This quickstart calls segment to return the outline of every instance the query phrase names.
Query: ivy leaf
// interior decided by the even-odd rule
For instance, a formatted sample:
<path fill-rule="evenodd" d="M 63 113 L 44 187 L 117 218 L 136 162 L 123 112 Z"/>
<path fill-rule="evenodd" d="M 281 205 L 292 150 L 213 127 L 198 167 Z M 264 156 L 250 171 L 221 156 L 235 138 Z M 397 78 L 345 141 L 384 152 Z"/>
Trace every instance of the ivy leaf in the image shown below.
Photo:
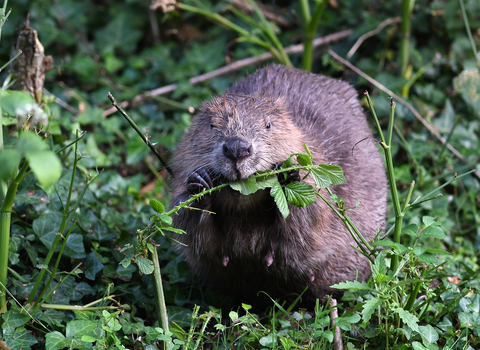
<path fill-rule="evenodd" d="M 289 209 L 288 208 L 287 200 L 283 191 L 282 187 L 278 181 L 271 189 L 270 194 L 274 199 L 275 202 L 280 212 L 284 218 L 287 218 L 290 213 Z"/>
<path fill-rule="evenodd" d="M 140 271 L 144 274 L 148 275 L 154 272 L 154 265 L 152 261 L 148 259 L 141 257 L 137 257 L 136 260 L 136 262 L 138 266 Z"/>
<path fill-rule="evenodd" d="M 77 259 L 81 259 L 85 258 L 86 254 L 85 253 L 85 249 L 83 241 L 83 235 L 75 233 L 71 233 L 68 237 L 63 254 L 71 258 Z"/>
<path fill-rule="evenodd" d="M 405 310 L 402 308 L 393 308 L 392 310 L 396 313 L 397 313 L 404 323 L 408 325 L 409 328 L 417 332 L 419 332 L 418 322 L 419 322 L 418 318 L 414 315 L 409 312 L 409 311 Z"/>
<path fill-rule="evenodd" d="M 439 335 L 431 325 L 427 325 L 425 326 L 419 326 L 419 332 L 422 338 L 424 344 L 428 346 L 428 344 L 435 344 L 439 338 Z"/>
<path fill-rule="evenodd" d="M 162 203 L 154 199 L 151 199 L 149 202 L 150 207 L 156 212 L 161 214 L 163 213 L 165 209 Z"/>
<path fill-rule="evenodd" d="M 95 280 L 96 274 L 101 271 L 102 271 L 104 266 L 102 262 L 98 259 L 97 254 L 96 252 L 91 252 L 86 256 L 84 264 L 85 268 L 85 277 L 90 280 Z"/>
<path fill-rule="evenodd" d="M 337 185 L 346 182 L 343 172 L 340 166 L 332 165 L 322 164 L 314 167 L 311 172 L 316 185 L 319 189 L 328 187 L 330 184 Z"/>
<path fill-rule="evenodd" d="M 45 337 L 46 339 L 46 344 L 45 346 L 47 349 L 56 350 L 64 349 L 69 347 L 71 343 L 71 339 L 66 339 L 63 334 L 57 331 L 53 331 L 48 333 L 47 333 Z"/>
<path fill-rule="evenodd" d="M 241 181 L 233 182 L 229 184 L 231 188 L 239 192 L 244 195 L 249 195 L 254 193 L 257 191 L 256 180 L 254 176 L 253 175 L 251 176 L 245 180 Z"/>
<path fill-rule="evenodd" d="M 374 297 L 372 297 L 372 298 L 366 301 L 363 306 L 363 316 L 362 318 L 364 322 L 368 322 L 370 319 L 372 315 L 381 304 L 382 300 L 378 298 Z"/>
<path fill-rule="evenodd" d="M 9 311 L 3 314 L 2 317 L 4 322 L 3 326 L 2 324 L 3 329 L 8 329 L 13 331 L 14 329 L 19 327 L 25 324 L 30 320 L 30 316 L 13 310 L 9 310 Z"/>
<path fill-rule="evenodd" d="M 288 184 L 285 188 L 285 192 L 288 202 L 298 207 L 305 207 L 311 203 L 315 202 L 315 192 L 314 188 L 310 185 L 306 183 L 302 182 L 293 182 Z"/>
<path fill-rule="evenodd" d="M 68 322 L 66 327 L 65 334 L 66 338 L 74 339 L 73 337 L 77 338 L 81 338 L 81 336 L 86 335 L 94 335 L 94 331 L 97 325 L 97 322 L 88 320 L 75 320 Z"/>

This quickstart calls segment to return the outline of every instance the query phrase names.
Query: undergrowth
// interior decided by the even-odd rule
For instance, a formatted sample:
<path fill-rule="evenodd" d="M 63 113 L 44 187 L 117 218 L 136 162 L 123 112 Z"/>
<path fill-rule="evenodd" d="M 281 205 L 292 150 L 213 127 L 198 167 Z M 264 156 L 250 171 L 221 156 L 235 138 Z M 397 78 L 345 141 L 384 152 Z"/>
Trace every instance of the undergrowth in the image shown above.
<path fill-rule="evenodd" d="M 251 0 L 252 12 L 232 6 L 231 2 L 185 1 L 169 14 L 153 11 L 144 1 L 37 1 L 20 0 L 0 8 L 1 42 L 0 204 L 2 219 L 0 227 L 0 348 L 25 349 L 154 349 L 163 347 L 170 349 L 331 349 L 336 329 L 341 329 L 345 349 L 474 349 L 480 347 L 480 288 L 478 253 L 480 246 L 480 187 L 477 175 L 480 131 L 478 95 L 480 80 L 477 52 L 480 7 L 477 1 L 395 1 L 378 4 L 351 0 L 340 3 L 321 1 L 280 1 L 266 12 L 282 17 L 287 23 L 270 18 Z M 388 234 L 373 243 L 359 241 L 359 249 L 372 258 L 372 276 L 368 282 L 348 282 L 337 287 L 347 290 L 335 309 L 328 301 L 319 301 L 313 311 L 272 300 L 269 310 L 254 312 L 247 304 L 235 309 L 229 301 L 200 286 L 184 262 L 172 252 L 167 205 L 169 201 L 166 170 L 120 114 L 112 110 L 106 94 L 111 90 L 119 101 L 128 101 L 127 112 L 166 159 L 192 119 L 192 111 L 212 95 L 222 93 L 234 80 L 255 69 L 251 66 L 193 87 L 187 80 L 239 60 L 267 52 L 283 63 L 349 80 L 358 91 L 370 90 L 374 100 L 362 99 L 363 105 L 374 107 L 387 137 L 377 136 L 391 161 L 392 201 Z M 41 102 L 24 92 L 11 90 L 13 81 L 7 69 L 10 61 L 20 56 L 9 47 L 17 29 L 28 17 L 47 53 L 53 55 L 54 69 L 46 73 L 45 90 Z M 331 45 L 333 50 L 344 57 L 348 51 L 351 63 L 411 103 L 423 117 L 462 157 L 430 134 L 408 109 L 396 101 L 395 118 L 389 97 L 342 67 L 326 53 L 314 54 L 311 38 L 352 28 L 350 36 Z M 285 55 L 287 45 L 304 41 L 307 55 Z M 393 24 L 372 33 L 380 23 L 402 12 L 404 27 Z M 355 227 L 348 222 L 348 213 L 338 200 L 331 204 L 356 236 Z M 177 82 L 176 90 L 166 97 L 151 93 L 156 88 Z M 304 155 L 292 157 L 292 167 L 309 166 L 307 149 Z M 255 180 L 236 188 L 252 192 L 262 181 Z M 354 42 L 365 34 L 372 34 L 350 55 Z"/>

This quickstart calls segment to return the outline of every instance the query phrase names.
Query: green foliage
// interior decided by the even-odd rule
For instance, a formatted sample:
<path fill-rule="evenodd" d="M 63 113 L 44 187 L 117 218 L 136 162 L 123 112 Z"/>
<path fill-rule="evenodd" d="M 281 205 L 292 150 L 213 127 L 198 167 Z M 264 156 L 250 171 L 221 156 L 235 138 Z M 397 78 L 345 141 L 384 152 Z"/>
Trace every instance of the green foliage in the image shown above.
<path fill-rule="evenodd" d="M 169 198 L 160 163 L 150 155 L 147 147 L 119 114 L 102 114 L 110 107 L 106 92 L 111 91 L 119 101 L 132 102 L 126 108 L 141 130 L 146 130 L 167 158 L 190 123 L 192 110 L 255 67 L 251 66 L 194 87 L 187 80 L 240 59 L 268 52 L 282 58 L 281 48 L 298 43 L 312 33 L 299 8 L 308 2 L 312 19 L 322 20 L 313 35 L 324 36 L 345 27 L 355 30 L 350 38 L 332 44 L 332 49 L 344 57 L 358 37 L 376 28 L 380 22 L 400 14 L 401 1 L 374 3 L 349 0 L 336 7 L 327 1 L 277 1 L 287 26 L 232 8 L 229 2 L 184 1 L 241 27 L 238 32 L 201 14 L 179 9 L 167 14 L 149 9 L 149 1 L 116 2 L 111 0 L 77 2 L 72 0 L 50 2 L 22 0 L 8 3 L 13 10 L 1 32 L 0 61 L 9 61 L 14 33 L 29 13 L 30 25 L 38 31 L 46 53 L 53 56 L 54 68 L 46 74 L 46 89 L 65 103 L 61 106 L 45 93 L 46 105 L 38 106 L 28 94 L 9 90 L 8 69 L 2 68 L 0 174 L 0 206 L 4 205 L 8 187 L 21 174 L 12 206 L 9 243 L 4 248 L 9 268 L 6 282 L 8 303 L 0 318 L 0 338 L 11 347 L 24 349 L 159 348 L 249 348 L 314 349 L 331 348 L 334 331 L 330 325 L 330 308 L 317 306 L 315 313 L 291 309 L 274 302 L 268 314 L 255 313 L 246 306 L 229 314 L 232 306 L 196 283 L 185 264 L 171 249 L 171 217 L 167 205 Z M 372 278 L 367 282 L 354 281 L 338 284 L 346 292 L 338 308 L 341 316 L 335 320 L 347 349 L 472 349 L 480 347 L 479 282 L 480 213 L 479 180 L 471 173 L 451 182 L 455 175 L 478 167 L 479 134 L 478 63 L 467 32 L 473 33 L 473 46 L 479 46 L 480 10 L 477 0 L 465 0 L 465 17 L 459 1 L 417 0 L 412 12 L 406 71 L 401 71 L 401 26 L 390 25 L 365 41 L 350 59 L 353 64 L 413 104 L 425 119 L 465 157 L 466 165 L 426 131 L 407 109 L 397 103 L 395 127 L 391 147 L 399 199 L 404 203 L 414 179 L 409 209 L 404 212 L 400 241 L 387 236 L 376 242 Z M 241 193 L 269 188 L 283 216 L 288 216 L 289 199 L 300 206 L 311 201 L 311 191 L 303 184 L 279 182 L 277 175 L 235 185 Z M 359 91 L 373 89 L 363 79 L 353 75 L 320 51 L 312 64 L 312 71 L 347 79 Z M 158 252 L 171 331 L 159 325 L 151 253 Z M 319 189 L 341 182 L 341 170 L 331 165 L 318 165 L 309 172 Z M 139 94 L 176 82 L 177 89 L 168 95 L 132 100 Z M 375 108 L 381 117 L 389 114 L 388 96 L 373 90 Z M 308 166 L 308 153 L 291 158 L 302 166 Z M 329 198 L 333 207 L 343 216 L 341 199 Z M 78 128 L 88 133 L 70 147 Z M 303 65 L 301 56 L 287 56 L 296 67 Z M 29 130 L 25 130 L 27 113 L 36 117 Z M 89 176 L 98 168 L 106 169 L 94 182 Z M 153 214 L 156 222 L 147 230 L 136 231 L 148 225 Z M 391 269 L 394 256 L 398 261 L 397 269 Z M 20 172 L 27 159 L 31 167 Z M 194 304 L 203 308 L 192 314 Z M 32 128 L 39 120 L 44 127 Z M 395 218 L 389 214 L 390 228 Z"/>

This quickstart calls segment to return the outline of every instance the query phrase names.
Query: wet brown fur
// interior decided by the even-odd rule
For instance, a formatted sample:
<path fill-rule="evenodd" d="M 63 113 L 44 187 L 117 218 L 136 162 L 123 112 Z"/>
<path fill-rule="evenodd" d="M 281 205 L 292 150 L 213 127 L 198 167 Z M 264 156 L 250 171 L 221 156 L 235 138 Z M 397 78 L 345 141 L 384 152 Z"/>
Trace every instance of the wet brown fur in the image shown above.
<path fill-rule="evenodd" d="M 342 167 L 348 183 L 332 187 L 332 191 L 338 196 L 344 198 L 347 206 L 354 207 L 357 199 L 360 203 L 356 209 L 349 210 L 348 214 L 366 238 L 373 238 L 376 231 L 385 229 L 387 186 L 383 163 L 354 89 L 345 82 L 278 65 L 272 65 L 258 71 L 232 86 L 225 94 L 203 104 L 190 129 L 179 145 L 172 164 L 174 175 L 171 181 L 174 205 L 191 197 L 185 186 L 188 175 L 201 166 L 216 176 L 233 181 L 246 178 L 257 171 L 271 169 L 277 163 L 285 161 L 290 154 L 304 151 L 303 144 L 307 144 L 314 155 L 314 164 L 333 163 Z M 333 284 L 348 280 L 369 278 L 370 270 L 368 261 L 349 246 L 355 244 L 341 221 L 321 199 L 303 209 L 289 206 L 291 214 L 284 220 L 266 189 L 249 196 L 244 196 L 227 188 L 214 193 L 206 206 L 197 205 L 216 214 L 210 214 L 197 210 L 182 209 L 174 218 L 174 226 L 185 230 L 187 234 L 176 237 L 187 246 L 178 245 L 177 250 L 203 282 L 243 302 L 258 303 L 257 292 L 264 291 L 275 298 L 301 292 L 308 286 L 304 299 L 307 303 L 336 291 L 328 287 Z M 222 144 L 231 136 L 240 137 L 251 142 L 253 154 L 235 162 L 222 154 Z"/>

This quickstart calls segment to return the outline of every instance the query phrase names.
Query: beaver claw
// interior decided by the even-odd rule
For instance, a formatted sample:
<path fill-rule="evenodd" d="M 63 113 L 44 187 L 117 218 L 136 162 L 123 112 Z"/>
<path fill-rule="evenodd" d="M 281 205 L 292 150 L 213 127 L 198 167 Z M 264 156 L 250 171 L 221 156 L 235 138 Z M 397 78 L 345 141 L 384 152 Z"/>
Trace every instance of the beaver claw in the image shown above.
<path fill-rule="evenodd" d="M 301 180 L 299 171 L 298 169 L 296 170 L 292 170 L 287 173 L 286 179 L 284 173 L 280 173 L 278 174 L 278 178 L 279 182 L 283 185 L 286 185 L 290 183 L 295 181 L 299 182 Z M 282 168 L 283 162 L 279 162 L 279 163 L 274 164 L 273 170 L 278 170 Z"/>
<path fill-rule="evenodd" d="M 206 190 L 213 188 L 213 183 L 211 178 L 206 169 L 202 168 L 198 168 L 189 174 L 187 180 L 187 191 L 192 195 L 197 194 L 201 192 L 205 189 Z"/>

